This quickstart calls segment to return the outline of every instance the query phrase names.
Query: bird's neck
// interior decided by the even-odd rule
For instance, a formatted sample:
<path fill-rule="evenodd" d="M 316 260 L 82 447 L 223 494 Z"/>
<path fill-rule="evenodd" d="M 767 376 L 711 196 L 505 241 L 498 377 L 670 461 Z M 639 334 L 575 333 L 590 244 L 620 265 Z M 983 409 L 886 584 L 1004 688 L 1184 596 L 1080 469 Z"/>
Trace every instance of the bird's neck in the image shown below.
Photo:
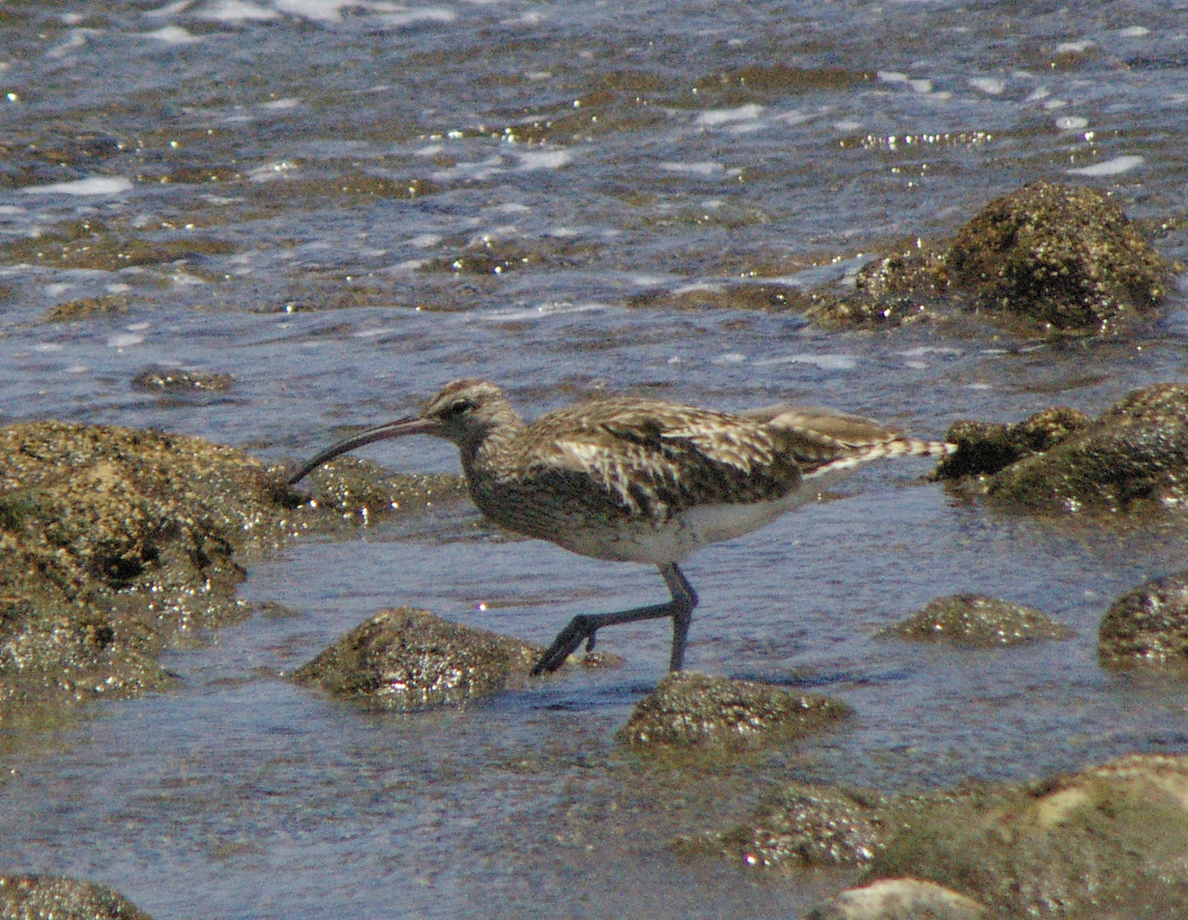
<path fill-rule="evenodd" d="M 476 426 L 458 443 L 462 465 L 467 477 L 471 482 L 488 477 L 495 470 L 504 465 L 516 438 L 525 429 L 525 423 L 510 404 L 506 404 L 481 424 Z"/>

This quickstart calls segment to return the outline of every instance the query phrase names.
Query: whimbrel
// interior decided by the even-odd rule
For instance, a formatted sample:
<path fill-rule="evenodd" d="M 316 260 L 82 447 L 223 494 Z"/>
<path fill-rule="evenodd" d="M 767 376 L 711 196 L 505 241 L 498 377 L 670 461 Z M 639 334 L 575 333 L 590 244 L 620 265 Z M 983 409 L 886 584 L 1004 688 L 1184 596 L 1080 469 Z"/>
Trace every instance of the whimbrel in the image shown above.
<path fill-rule="evenodd" d="M 321 452 L 290 478 L 291 485 L 328 460 L 365 444 L 410 434 L 431 434 L 457 444 L 471 499 L 488 519 L 516 533 L 553 542 L 573 552 L 594 558 L 655 564 L 670 591 L 670 602 L 615 612 L 574 617 L 534 666 L 533 675 L 556 670 L 583 642 L 592 650 L 597 631 L 605 626 L 657 618 L 672 618 L 673 630 L 670 670 L 681 669 L 691 614 L 699 599 L 677 564 L 698 547 L 750 533 L 813 498 L 830 482 L 863 464 L 886 457 L 943 455 L 954 448 L 946 443 L 908 438 L 869 419 L 820 409 L 779 405 L 735 414 L 628 396 L 591 399 L 525 423 L 498 386 L 482 380 L 466 379 L 451 382 L 416 415 L 366 430 Z"/>

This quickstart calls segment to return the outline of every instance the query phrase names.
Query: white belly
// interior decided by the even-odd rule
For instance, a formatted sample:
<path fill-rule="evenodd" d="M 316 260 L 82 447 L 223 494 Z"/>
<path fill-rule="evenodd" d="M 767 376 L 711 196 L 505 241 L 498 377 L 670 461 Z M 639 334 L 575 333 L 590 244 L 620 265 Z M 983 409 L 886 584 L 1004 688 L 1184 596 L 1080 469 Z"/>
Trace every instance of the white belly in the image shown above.
<path fill-rule="evenodd" d="M 741 504 L 704 505 L 688 510 L 663 523 L 633 522 L 621 528 L 581 526 L 566 529 L 566 534 L 552 538 L 559 544 L 573 552 L 596 558 L 660 565 L 680 561 L 700 547 L 738 537 L 763 527 L 794 508 L 816 499 L 816 489 L 806 489 L 786 496 L 776 501 Z"/>

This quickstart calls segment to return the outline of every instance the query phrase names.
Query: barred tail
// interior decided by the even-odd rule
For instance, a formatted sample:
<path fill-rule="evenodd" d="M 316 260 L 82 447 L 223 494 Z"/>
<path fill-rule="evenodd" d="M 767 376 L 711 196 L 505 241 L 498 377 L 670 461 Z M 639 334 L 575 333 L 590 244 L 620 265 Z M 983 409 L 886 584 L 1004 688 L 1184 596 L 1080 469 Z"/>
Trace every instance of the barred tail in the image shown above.
<path fill-rule="evenodd" d="M 886 458 L 915 457 L 943 457 L 956 451 L 957 445 L 948 442 L 902 437 L 898 437 L 857 447 L 850 452 L 830 460 L 816 467 L 802 471 L 803 479 L 807 481 L 854 469 L 868 463 Z"/>

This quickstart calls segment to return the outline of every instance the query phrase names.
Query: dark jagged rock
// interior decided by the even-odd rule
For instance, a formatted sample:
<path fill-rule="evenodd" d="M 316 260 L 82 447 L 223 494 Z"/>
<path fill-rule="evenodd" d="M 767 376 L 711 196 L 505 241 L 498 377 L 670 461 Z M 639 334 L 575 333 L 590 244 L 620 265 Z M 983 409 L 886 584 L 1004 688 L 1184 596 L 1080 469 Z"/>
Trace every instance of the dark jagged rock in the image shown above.
<path fill-rule="evenodd" d="M 986 494 L 995 502 L 1034 510 L 1064 512 L 1086 510 L 1116 512 L 1155 507 L 1168 510 L 1183 507 L 1188 495 L 1188 385 L 1160 384 L 1128 394 L 1091 424 L 1080 428 L 1048 451 L 1027 457 L 999 472 L 990 483 Z"/>
<path fill-rule="evenodd" d="M 1145 666 L 1188 671 L 1188 572 L 1179 572 L 1149 582 L 1125 593 L 1114 602 L 1103 618 L 1099 630 L 1098 658 L 1103 667 L 1118 668 Z"/>
<path fill-rule="evenodd" d="M 1012 645 L 1041 640 L 1062 640 L 1075 636 L 1075 632 L 1034 609 L 1009 602 L 973 594 L 960 594 L 935 599 L 922 610 L 906 620 L 880 631 L 879 636 L 916 641 L 940 642 L 967 648 L 985 648 Z"/>
<path fill-rule="evenodd" d="M 1188 501 L 1188 385 L 1158 384 L 1130 393 L 1092 422 L 1072 409 L 1054 409 L 1039 413 L 1022 423 L 1005 426 L 963 421 L 952 428 L 946 438 L 958 444 L 958 450 L 937 466 L 936 479 L 962 480 L 961 487 L 984 494 L 991 502 L 1016 510 L 1042 513 L 1172 511 L 1183 509 Z"/>
<path fill-rule="evenodd" d="M 1005 424 L 964 421 L 953 424 L 946 436 L 946 441 L 957 445 L 957 450 L 941 460 L 934 475 L 935 479 L 950 479 L 973 475 L 991 475 L 1027 456 L 1049 450 L 1073 433 L 1089 425 L 1092 419 L 1077 410 L 1059 407 L 1042 411 L 1019 423 Z"/>
<path fill-rule="evenodd" d="M 710 676 L 691 672 L 675 672 L 666 676 L 652 693 L 638 704 L 618 736 L 620 741 L 638 750 L 709 748 L 735 750 L 753 747 L 812 733 L 850 715 L 850 707 L 843 702 L 812 694 L 801 694 L 775 685 Z"/>
<path fill-rule="evenodd" d="M 409 711 L 440 705 L 458 704 L 500 691 L 511 684 L 523 684 L 532 666 L 544 651 L 543 647 L 443 620 L 428 611 L 404 607 L 382 611 L 354 629 L 294 674 L 296 681 L 318 684 L 335 696 L 355 700 L 375 709 Z"/>

